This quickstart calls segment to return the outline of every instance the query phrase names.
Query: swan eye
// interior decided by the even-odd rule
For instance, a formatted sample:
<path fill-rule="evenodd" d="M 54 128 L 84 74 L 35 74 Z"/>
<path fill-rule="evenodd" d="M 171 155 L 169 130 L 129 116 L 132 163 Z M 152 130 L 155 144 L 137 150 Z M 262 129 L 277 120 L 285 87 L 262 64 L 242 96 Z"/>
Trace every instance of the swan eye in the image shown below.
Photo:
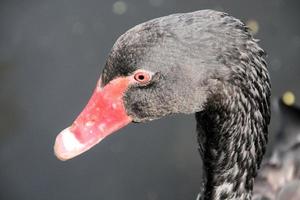
<path fill-rule="evenodd" d="M 139 71 L 134 74 L 134 79 L 138 82 L 142 84 L 146 84 L 150 82 L 151 78 L 151 75 L 147 72 L 143 71 Z"/>

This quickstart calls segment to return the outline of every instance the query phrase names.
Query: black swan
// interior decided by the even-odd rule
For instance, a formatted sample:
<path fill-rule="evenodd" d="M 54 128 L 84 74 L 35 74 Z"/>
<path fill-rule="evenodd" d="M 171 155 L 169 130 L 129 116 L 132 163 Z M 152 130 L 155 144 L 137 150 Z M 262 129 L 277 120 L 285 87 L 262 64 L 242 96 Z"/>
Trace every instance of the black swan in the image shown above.
<path fill-rule="evenodd" d="M 248 28 L 239 20 L 224 13 L 211 10 L 202 10 L 190 13 L 175 14 L 151 20 L 136 26 L 125 33 L 115 43 L 108 57 L 104 68 L 95 90 L 87 105 L 71 126 L 62 131 L 57 137 L 54 147 L 56 156 L 62 160 L 67 160 L 84 152 L 112 133 L 131 122 L 144 122 L 160 118 L 175 113 L 196 114 L 199 149 L 204 165 L 204 177 L 201 198 L 206 200 L 231 199 L 248 200 L 252 198 L 254 180 L 256 176 L 264 155 L 268 138 L 268 125 L 270 121 L 270 80 L 265 60 L 265 53 L 258 45 L 249 32 Z"/>

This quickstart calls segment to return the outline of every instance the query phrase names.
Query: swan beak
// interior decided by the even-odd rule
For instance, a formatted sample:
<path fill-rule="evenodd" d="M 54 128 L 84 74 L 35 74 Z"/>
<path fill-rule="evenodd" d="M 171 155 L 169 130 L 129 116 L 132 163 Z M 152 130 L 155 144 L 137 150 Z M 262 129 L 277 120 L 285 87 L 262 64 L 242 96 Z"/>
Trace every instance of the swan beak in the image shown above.
<path fill-rule="evenodd" d="M 125 77 L 121 77 L 113 80 L 103 87 L 101 85 L 101 78 L 98 82 L 97 86 L 88 103 L 83 110 L 70 127 L 66 128 L 57 135 L 54 147 L 54 152 L 57 158 L 64 161 L 75 157 L 88 150 L 112 133 L 125 126 L 132 121 L 131 117 L 127 115 L 124 105 L 123 100 L 124 93 L 127 89 L 131 80 Z"/>

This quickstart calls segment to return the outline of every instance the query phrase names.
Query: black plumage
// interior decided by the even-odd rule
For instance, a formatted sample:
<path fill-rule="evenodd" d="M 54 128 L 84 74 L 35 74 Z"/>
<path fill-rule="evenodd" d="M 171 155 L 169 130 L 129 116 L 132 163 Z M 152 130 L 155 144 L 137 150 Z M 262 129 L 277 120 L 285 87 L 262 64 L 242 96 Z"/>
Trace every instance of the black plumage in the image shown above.
<path fill-rule="evenodd" d="M 270 80 L 265 61 L 265 52 L 258 46 L 257 42 L 250 34 L 247 27 L 239 20 L 225 13 L 209 10 L 203 10 L 190 13 L 176 14 L 155 19 L 136 26 L 128 31 L 117 40 L 107 60 L 102 76 L 102 85 L 104 86 L 116 77 L 131 75 L 135 70 L 140 69 L 150 71 L 154 74 L 150 83 L 146 85 L 131 85 L 123 96 L 127 113 L 132 117 L 134 122 L 143 122 L 160 118 L 164 116 L 176 113 L 196 114 L 199 145 L 200 152 L 204 162 L 205 176 L 203 184 L 202 198 L 207 200 L 216 199 L 251 199 L 254 180 L 261 163 L 265 150 L 268 138 L 268 125 L 270 121 Z"/>

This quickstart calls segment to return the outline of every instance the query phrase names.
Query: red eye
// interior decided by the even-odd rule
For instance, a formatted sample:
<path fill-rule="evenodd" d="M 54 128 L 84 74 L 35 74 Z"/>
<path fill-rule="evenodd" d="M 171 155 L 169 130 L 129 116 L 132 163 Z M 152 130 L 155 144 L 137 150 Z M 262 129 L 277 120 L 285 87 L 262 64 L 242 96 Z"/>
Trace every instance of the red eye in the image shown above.
<path fill-rule="evenodd" d="M 136 72 L 134 75 L 134 79 L 138 82 L 142 84 L 144 84 L 148 83 L 151 79 L 151 75 L 149 73 L 142 71 L 138 71 L 140 72 Z"/>

